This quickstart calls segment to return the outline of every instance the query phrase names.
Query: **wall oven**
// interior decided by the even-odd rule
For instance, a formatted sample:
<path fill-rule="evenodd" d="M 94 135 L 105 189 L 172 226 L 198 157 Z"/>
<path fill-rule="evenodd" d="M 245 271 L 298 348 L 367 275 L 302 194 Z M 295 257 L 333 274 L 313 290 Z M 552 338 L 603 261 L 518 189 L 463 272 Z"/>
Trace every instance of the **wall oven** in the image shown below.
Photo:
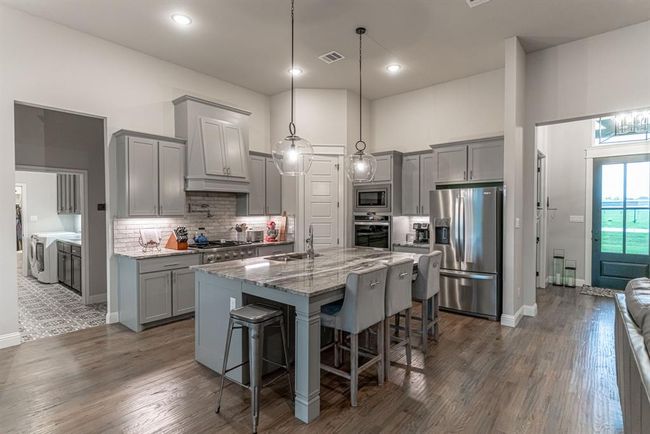
<path fill-rule="evenodd" d="M 354 213 L 365 213 L 369 212 L 376 213 L 391 213 L 391 185 L 356 185 L 354 188 Z"/>
<path fill-rule="evenodd" d="M 378 216 L 371 214 L 369 215 L 358 215 L 354 217 L 354 243 L 355 247 L 369 247 L 390 250 L 391 246 L 391 216 Z"/>

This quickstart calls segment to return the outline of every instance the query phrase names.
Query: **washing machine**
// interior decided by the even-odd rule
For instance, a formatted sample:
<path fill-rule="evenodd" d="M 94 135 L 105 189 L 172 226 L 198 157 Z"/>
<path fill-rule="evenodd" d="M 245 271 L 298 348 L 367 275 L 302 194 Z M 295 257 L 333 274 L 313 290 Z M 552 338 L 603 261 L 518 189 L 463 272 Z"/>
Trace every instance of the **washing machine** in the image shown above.
<path fill-rule="evenodd" d="M 59 240 L 73 239 L 79 235 L 72 232 L 51 232 L 47 233 L 35 233 L 31 235 L 29 247 L 29 266 L 32 276 L 42 283 L 58 283 L 57 257 L 57 248 L 56 241 Z"/>

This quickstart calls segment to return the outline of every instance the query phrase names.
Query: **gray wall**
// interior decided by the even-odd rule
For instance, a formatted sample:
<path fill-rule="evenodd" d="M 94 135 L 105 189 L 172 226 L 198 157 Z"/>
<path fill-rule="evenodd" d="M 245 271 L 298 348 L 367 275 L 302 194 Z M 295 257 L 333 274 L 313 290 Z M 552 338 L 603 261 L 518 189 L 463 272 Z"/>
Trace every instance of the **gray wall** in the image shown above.
<path fill-rule="evenodd" d="M 553 249 L 565 249 L 567 259 L 577 260 L 577 279 L 585 279 L 585 223 L 570 223 L 570 216 L 585 216 L 586 174 L 585 150 L 591 146 L 592 120 L 585 120 L 540 127 L 546 130 L 546 143 L 539 148 L 547 155 L 547 194 L 550 204 L 547 223 L 547 275 L 552 275 L 552 263 Z"/>
<path fill-rule="evenodd" d="M 105 295 L 107 286 L 106 269 L 106 236 L 107 236 L 105 211 L 98 211 L 98 204 L 105 204 L 104 137 L 104 121 L 100 119 L 17 104 L 15 104 L 15 160 L 17 166 L 30 166 L 65 169 L 86 170 L 88 174 L 88 224 L 89 296 Z"/>

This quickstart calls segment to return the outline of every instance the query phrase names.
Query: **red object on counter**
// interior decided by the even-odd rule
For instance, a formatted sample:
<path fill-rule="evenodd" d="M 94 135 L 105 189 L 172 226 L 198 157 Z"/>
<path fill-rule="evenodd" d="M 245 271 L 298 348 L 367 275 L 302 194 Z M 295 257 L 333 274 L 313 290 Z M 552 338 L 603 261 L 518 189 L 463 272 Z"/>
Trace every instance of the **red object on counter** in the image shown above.
<path fill-rule="evenodd" d="M 275 222 L 270 220 L 267 224 L 267 228 L 266 233 L 264 239 L 265 242 L 276 242 L 277 240 L 278 235 L 278 231 L 276 228 Z"/>

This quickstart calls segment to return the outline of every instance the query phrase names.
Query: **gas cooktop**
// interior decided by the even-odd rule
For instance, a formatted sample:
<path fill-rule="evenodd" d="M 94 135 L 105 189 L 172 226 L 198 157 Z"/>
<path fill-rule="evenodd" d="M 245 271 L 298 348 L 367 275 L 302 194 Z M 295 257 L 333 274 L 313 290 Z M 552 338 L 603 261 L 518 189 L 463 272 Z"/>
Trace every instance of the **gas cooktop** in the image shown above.
<path fill-rule="evenodd" d="M 188 247 L 191 249 L 209 249 L 225 247 L 231 247 L 247 245 L 252 243 L 242 241 L 226 240 L 220 240 L 218 241 L 209 241 L 208 243 L 198 244 L 193 244 Z"/>

